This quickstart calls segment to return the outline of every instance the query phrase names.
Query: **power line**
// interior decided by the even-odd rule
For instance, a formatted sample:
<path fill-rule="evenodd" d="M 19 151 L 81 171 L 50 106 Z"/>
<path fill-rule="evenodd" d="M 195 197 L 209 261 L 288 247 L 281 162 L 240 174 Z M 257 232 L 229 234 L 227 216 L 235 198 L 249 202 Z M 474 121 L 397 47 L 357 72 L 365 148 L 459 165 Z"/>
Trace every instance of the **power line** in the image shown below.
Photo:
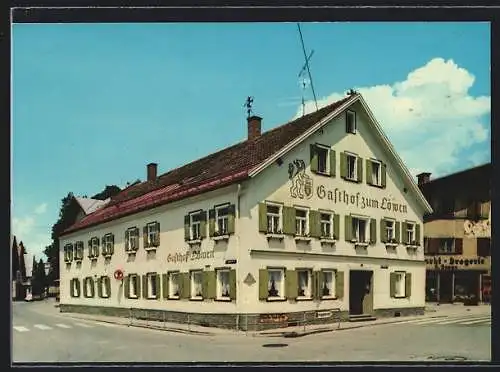
<path fill-rule="evenodd" d="M 297 23 L 299 33 L 301 41 L 301 44 L 305 60 L 305 63 L 307 70 L 311 86 L 316 108 L 317 111 L 318 107 L 317 100 L 313 83 L 312 75 L 311 74 L 309 64 L 309 59 L 306 52 L 303 37 L 301 30 L 300 23 Z M 312 52 L 311 55 L 312 57 Z"/>

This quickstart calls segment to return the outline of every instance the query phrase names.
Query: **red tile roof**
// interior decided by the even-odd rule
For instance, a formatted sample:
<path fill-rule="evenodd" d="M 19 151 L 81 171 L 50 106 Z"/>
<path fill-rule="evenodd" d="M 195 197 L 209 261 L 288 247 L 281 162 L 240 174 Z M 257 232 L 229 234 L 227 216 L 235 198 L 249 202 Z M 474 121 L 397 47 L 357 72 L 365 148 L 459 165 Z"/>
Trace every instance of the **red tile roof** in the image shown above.
<path fill-rule="evenodd" d="M 63 232 L 63 235 L 142 211 L 191 196 L 219 188 L 246 179 L 250 170 L 264 161 L 310 128 L 344 103 L 351 97 L 346 97 L 319 110 L 261 134 L 258 138 L 251 140 L 246 140 L 166 173 L 160 176 L 155 181 L 146 181 L 132 185 L 119 193 L 104 207 L 88 215 Z"/>

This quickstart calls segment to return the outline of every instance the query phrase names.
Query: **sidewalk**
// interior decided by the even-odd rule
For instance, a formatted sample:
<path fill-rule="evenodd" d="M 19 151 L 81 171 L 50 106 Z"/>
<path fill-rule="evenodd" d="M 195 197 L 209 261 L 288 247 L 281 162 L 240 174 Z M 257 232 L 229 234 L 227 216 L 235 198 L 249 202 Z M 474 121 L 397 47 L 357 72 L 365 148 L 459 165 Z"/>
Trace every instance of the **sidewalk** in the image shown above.
<path fill-rule="evenodd" d="M 380 318 L 374 321 L 358 322 L 343 322 L 326 325 L 315 325 L 297 326 L 276 329 L 264 331 L 240 331 L 194 325 L 164 322 L 160 321 L 132 319 L 128 318 L 86 314 L 72 313 L 61 313 L 61 315 L 76 319 L 89 320 L 99 322 L 123 325 L 124 326 L 146 328 L 172 332 L 204 336 L 227 335 L 247 335 L 255 337 L 299 337 L 313 334 L 337 331 L 395 323 L 405 322 L 409 320 L 418 319 L 443 318 L 450 316 L 467 314 L 474 315 L 490 314 L 491 309 L 491 305 L 465 306 L 461 304 L 445 304 L 441 305 L 433 304 L 426 304 L 425 315 L 388 318 Z"/>

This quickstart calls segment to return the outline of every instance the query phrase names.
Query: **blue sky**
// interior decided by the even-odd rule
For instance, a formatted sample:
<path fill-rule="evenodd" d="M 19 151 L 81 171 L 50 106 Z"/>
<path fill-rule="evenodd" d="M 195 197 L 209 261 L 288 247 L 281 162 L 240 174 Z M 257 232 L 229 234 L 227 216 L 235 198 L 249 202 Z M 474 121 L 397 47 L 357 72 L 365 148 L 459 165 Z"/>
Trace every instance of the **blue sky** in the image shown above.
<path fill-rule="evenodd" d="M 160 173 L 242 140 L 246 134 L 246 114 L 242 105 L 248 95 L 254 96 L 254 112 L 263 117 L 263 130 L 282 124 L 297 116 L 302 92 L 297 75 L 304 61 L 296 23 L 146 24 L 14 24 L 12 33 L 13 43 L 13 231 L 32 253 L 39 255 L 50 241 L 50 229 L 58 217 L 61 199 L 69 192 L 90 196 L 113 184 L 123 187 L 127 182 L 145 178 L 147 162 L 157 162 Z M 350 88 L 358 88 L 412 173 L 430 171 L 437 176 L 490 161 L 490 24 L 484 23 L 371 23 L 303 23 L 302 30 L 308 51 L 314 50 L 311 67 L 315 90 L 321 106 L 339 98 Z M 312 99 L 311 90 L 306 90 L 306 99 Z"/>

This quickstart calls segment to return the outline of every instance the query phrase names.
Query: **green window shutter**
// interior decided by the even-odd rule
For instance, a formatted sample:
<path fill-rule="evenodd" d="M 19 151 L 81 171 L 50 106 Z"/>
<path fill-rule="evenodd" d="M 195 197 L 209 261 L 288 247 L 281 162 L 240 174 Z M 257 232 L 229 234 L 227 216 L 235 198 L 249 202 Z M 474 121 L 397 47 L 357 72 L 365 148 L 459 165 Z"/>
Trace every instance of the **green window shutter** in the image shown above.
<path fill-rule="evenodd" d="M 259 217 L 259 232 L 266 233 L 268 228 L 267 223 L 267 207 L 265 203 L 259 203 L 258 209 Z"/>
<path fill-rule="evenodd" d="M 203 274 L 203 297 L 208 299 L 212 299 L 216 298 L 216 280 L 217 280 L 215 271 L 204 271 Z"/>
<path fill-rule="evenodd" d="M 411 273 L 406 273 L 405 276 L 405 297 L 409 298 L 410 296 L 411 298 Z"/>
<path fill-rule="evenodd" d="M 114 234 L 111 234 L 111 243 L 110 254 L 112 255 L 114 252 Z"/>
<path fill-rule="evenodd" d="M 321 283 L 321 272 L 317 271 L 312 271 L 311 274 L 311 294 L 313 299 L 320 299 L 321 297 L 320 293 Z"/>
<path fill-rule="evenodd" d="M 231 300 L 236 300 L 237 296 L 236 279 L 236 270 L 232 269 L 229 274 L 230 295 Z"/>
<path fill-rule="evenodd" d="M 345 240 L 349 242 L 352 240 L 352 218 L 350 215 L 346 215 L 345 218 Z"/>
<path fill-rule="evenodd" d="M 416 224 L 415 227 L 415 236 L 417 243 L 417 245 L 421 246 L 420 245 L 420 232 L 421 228 L 420 224 Z"/>
<path fill-rule="evenodd" d="M 283 232 L 284 234 L 293 235 L 296 233 L 295 214 L 295 208 L 291 207 L 284 206 L 282 214 L 283 214 Z"/>
<path fill-rule="evenodd" d="M 338 299 L 342 299 L 344 296 L 344 272 L 340 271 L 336 271 L 335 274 L 335 297 Z"/>
<path fill-rule="evenodd" d="M 381 219 L 380 222 L 380 239 L 382 243 L 386 243 L 387 241 L 387 236 L 386 221 L 385 219 Z"/>
<path fill-rule="evenodd" d="M 157 233 L 156 235 L 155 246 L 158 247 L 160 246 L 160 234 L 161 230 L 160 227 L 160 223 L 158 222 L 156 222 L 156 229 Z"/>
<path fill-rule="evenodd" d="M 396 278 L 397 274 L 395 273 L 390 273 L 390 297 L 393 298 L 395 297 L 396 291 Z"/>
<path fill-rule="evenodd" d="M 71 279 L 70 282 L 70 296 L 73 297 L 74 297 L 74 279 Z"/>
<path fill-rule="evenodd" d="M 330 169 L 330 173 L 329 173 L 331 177 L 335 177 L 336 173 L 336 152 L 332 149 L 330 149 L 329 152 L 329 157 L 330 165 L 329 163 Z"/>
<path fill-rule="evenodd" d="M 164 273 L 163 275 L 162 273 L 162 295 L 163 299 L 168 299 L 169 295 L 169 279 L 168 274 Z"/>
<path fill-rule="evenodd" d="M 188 272 L 184 273 L 182 273 L 182 277 L 179 279 L 182 279 L 182 290 L 181 295 L 182 293 L 182 298 L 188 299 L 191 297 L 190 294 L 191 282 L 190 273 Z"/>
<path fill-rule="evenodd" d="M 236 208 L 235 204 L 231 204 L 229 207 L 228 224 L 228 234 L 234 234 L 235 232 L 235 215 L 236 213 L 235 206 Z"/>
<path fill-rule="evenodd" d="M 311 237 L 318 238 L 321 236 L 320 221 L 320 214 L 319 212 L 314 210 L 310 210 L 309 213 L 309 232 Z"/>
<path fill-rule="evenodd" d="M 107 297 L 111 297 L 111 281 L 109 277 L 105 277 L 105 283 L 107 295 Z"/>
<path fill-rule="evenodd" d="M 125 233 L 124 243 L 125 251 L 126 251 L 130 248 L 129 245 L 129 239 L 128 239 L 130 234 L 130 230 L 126 230 Z"/>
<path fill-rule="evenodd" d="M 209 228 L 209 237 L 213 237 L 215 234 L 215 209 L 210 209 L 209 212 L 209 224 L 208 222 Z"/>
<path fill-rule="evenodd" d="M 135 284 L 135 289 L 137 298 L 140 298 L 141 296 L 141 278 L 138 274 L 136 277 Z M 144 291 L 148 288 L 142 288 L 143 292 Z"/>
<path fill-rule="evenodd" d="M 316 283 L 316 290 L 313 294 L 317 299 L 321 299 L 322 295 L 322 290 L 324 283 L 325 278 L 324 273 L 323 271 L 317 271 L 316 273 L 317 278 Z"/>
<path fill-rule="evenodd" d="M 184 237 L 185 241 L 189 241 L 190 239 L 190 217 L 189 215 L 185 215 L 184 218 Z"/>
<path fill-rule="evenodd" d="M 82 296 L 81 295 L 81 283 L 79 279 L 75 279 L 76 286 L 77 296 L 78 297 Z"/>
<path fill-rule="evenodd" d="M 370 222 L 370 243 L 372 244 L 376 244 L 377 240 L 377 235 L 376 237 L 377 232 L 376 225 L 376 219 L 371 219 Z"/>
<path fill-rule="evenodd" d="M 147 299 L 148 297 L 148 275 L 142 275 L 142 292 L 143 298 Z"/>
<path fill-rule="evenodd" d="M 136 241 L 136 245 L 134 250 L 137 251 L 138 251 L 140 245 L 139 236 L 140 236 L 139 232 L 139 228 L 135 228 L 134 231 L 134 235 L 137 239 Z"/>
<path fill-rule="evenodd" d="M 381 167 L 381 184 L 382 188 L 386 188 L 386 164 L 384 163 L 382 163 Z"/>
<path fill-rule="evenodd" d="M 181 299 L 186 298 L 184 295 L 184 274 L 186 273 L 179 273 L 178 276 L 178 288 L 179 298 Z"/>
<path fill-rule="evenodd" d="M 206 229 L 207 212 L 205 211 L 201 211 L 200 214 L 201 214 L 200 225 L 200 235 L 202 239 L 207 237 L 207 227 Z"/>
<path fill-rule="evenodd" d="M 103 297 L 102 286 L 102 279 L 100 276 L 97 281 L 98 297 L 102 298 Z"/>
<path fill-rule="evenodd" d="M 310 166 L 311 172 L 317 172 L 318 170 L 318 157 L 316 149 L 316 145 L 312 144 L 310 146 Z"/>
<path fill-rule="evenodd" d="M 408 240 L 407 223 L 406 222 L 402 222 L 402 242 L 403 244 L 407 244 L 409 243 Z"/>
<path fill-rule="evenodd" d="M 340 152 L 340 173 L 342 178 L 346 178 L 347 174 L 347 157 L 346 153 L 342 152 L 341 154 Z"/>
<path fill-rule="evenodd" d="M 95 297 L 95 284 L 93 280 L 94 279 L 90 277 L 88 278 L 89 280 L 91 285 L 90 286 L 91 291 L 90 292 L 90 297 Z"/>
<path fill-rule="evenodd" d="M 400 243 L 401 241 L 401 223 L 398 221 L 396 221 L 395 224 L 395 238 L 397 243 Z"/>
<path fill-rule="evenodd" d="M 260 269 L 259 272 L 259 300 L 266 300 L 268 297 L 268 270 L 266 269 Z"/>
<path fill-rule="evenodd" d="M 334 214 L 333 219 L 333 228 L 334 238 L 335 240 L 339 240 L 340 234 L 340 215 L 338 214 Z"/>
<path fill-rule="evenodd" d="M 158 274 L 155 275 L 156 287 L 156 291 L 155 298 L 158 299 L 160 298 L 161 286 L 161 284 L 160 275 Z"/>
<path fill-rule="evenodd" d="M 357 173 L 357 182 L 362 182 L 363 180 L 363 158 L 359 157 L 358 156 L 357 163 L 357 168 L 358 166 Z"/>
<path fill-rule="evenodd" d="M 148 230 L 147 225 L 143 227 L 143 242 L 144 248 L 148 248 L 149 247 L 148 238 Z"/>
<path fill-rule="evenodd" d="M 370 185 L 374 184 L 373 183 L 372 176 L 372 163 L 370 159 L 366 159 L 366 183 Z"/>
<path fill-rule="evenodd" d="M 126 298 L 130 298 L 130 286 L 129 288 L 130 282 L 130 276 L 128 276 L 124 278 L 124 284 L 123 289 L 124 287 L 124 297 Z"/>
<path fill-rule="evenodd" d="M 291 299 L 293 300 L 297 298 L 298 294 L 298 283 L 297 272 L 294 270 L 288 270 L 286 271 L 285 280 L 285 295 L 287 299 Z"/>

